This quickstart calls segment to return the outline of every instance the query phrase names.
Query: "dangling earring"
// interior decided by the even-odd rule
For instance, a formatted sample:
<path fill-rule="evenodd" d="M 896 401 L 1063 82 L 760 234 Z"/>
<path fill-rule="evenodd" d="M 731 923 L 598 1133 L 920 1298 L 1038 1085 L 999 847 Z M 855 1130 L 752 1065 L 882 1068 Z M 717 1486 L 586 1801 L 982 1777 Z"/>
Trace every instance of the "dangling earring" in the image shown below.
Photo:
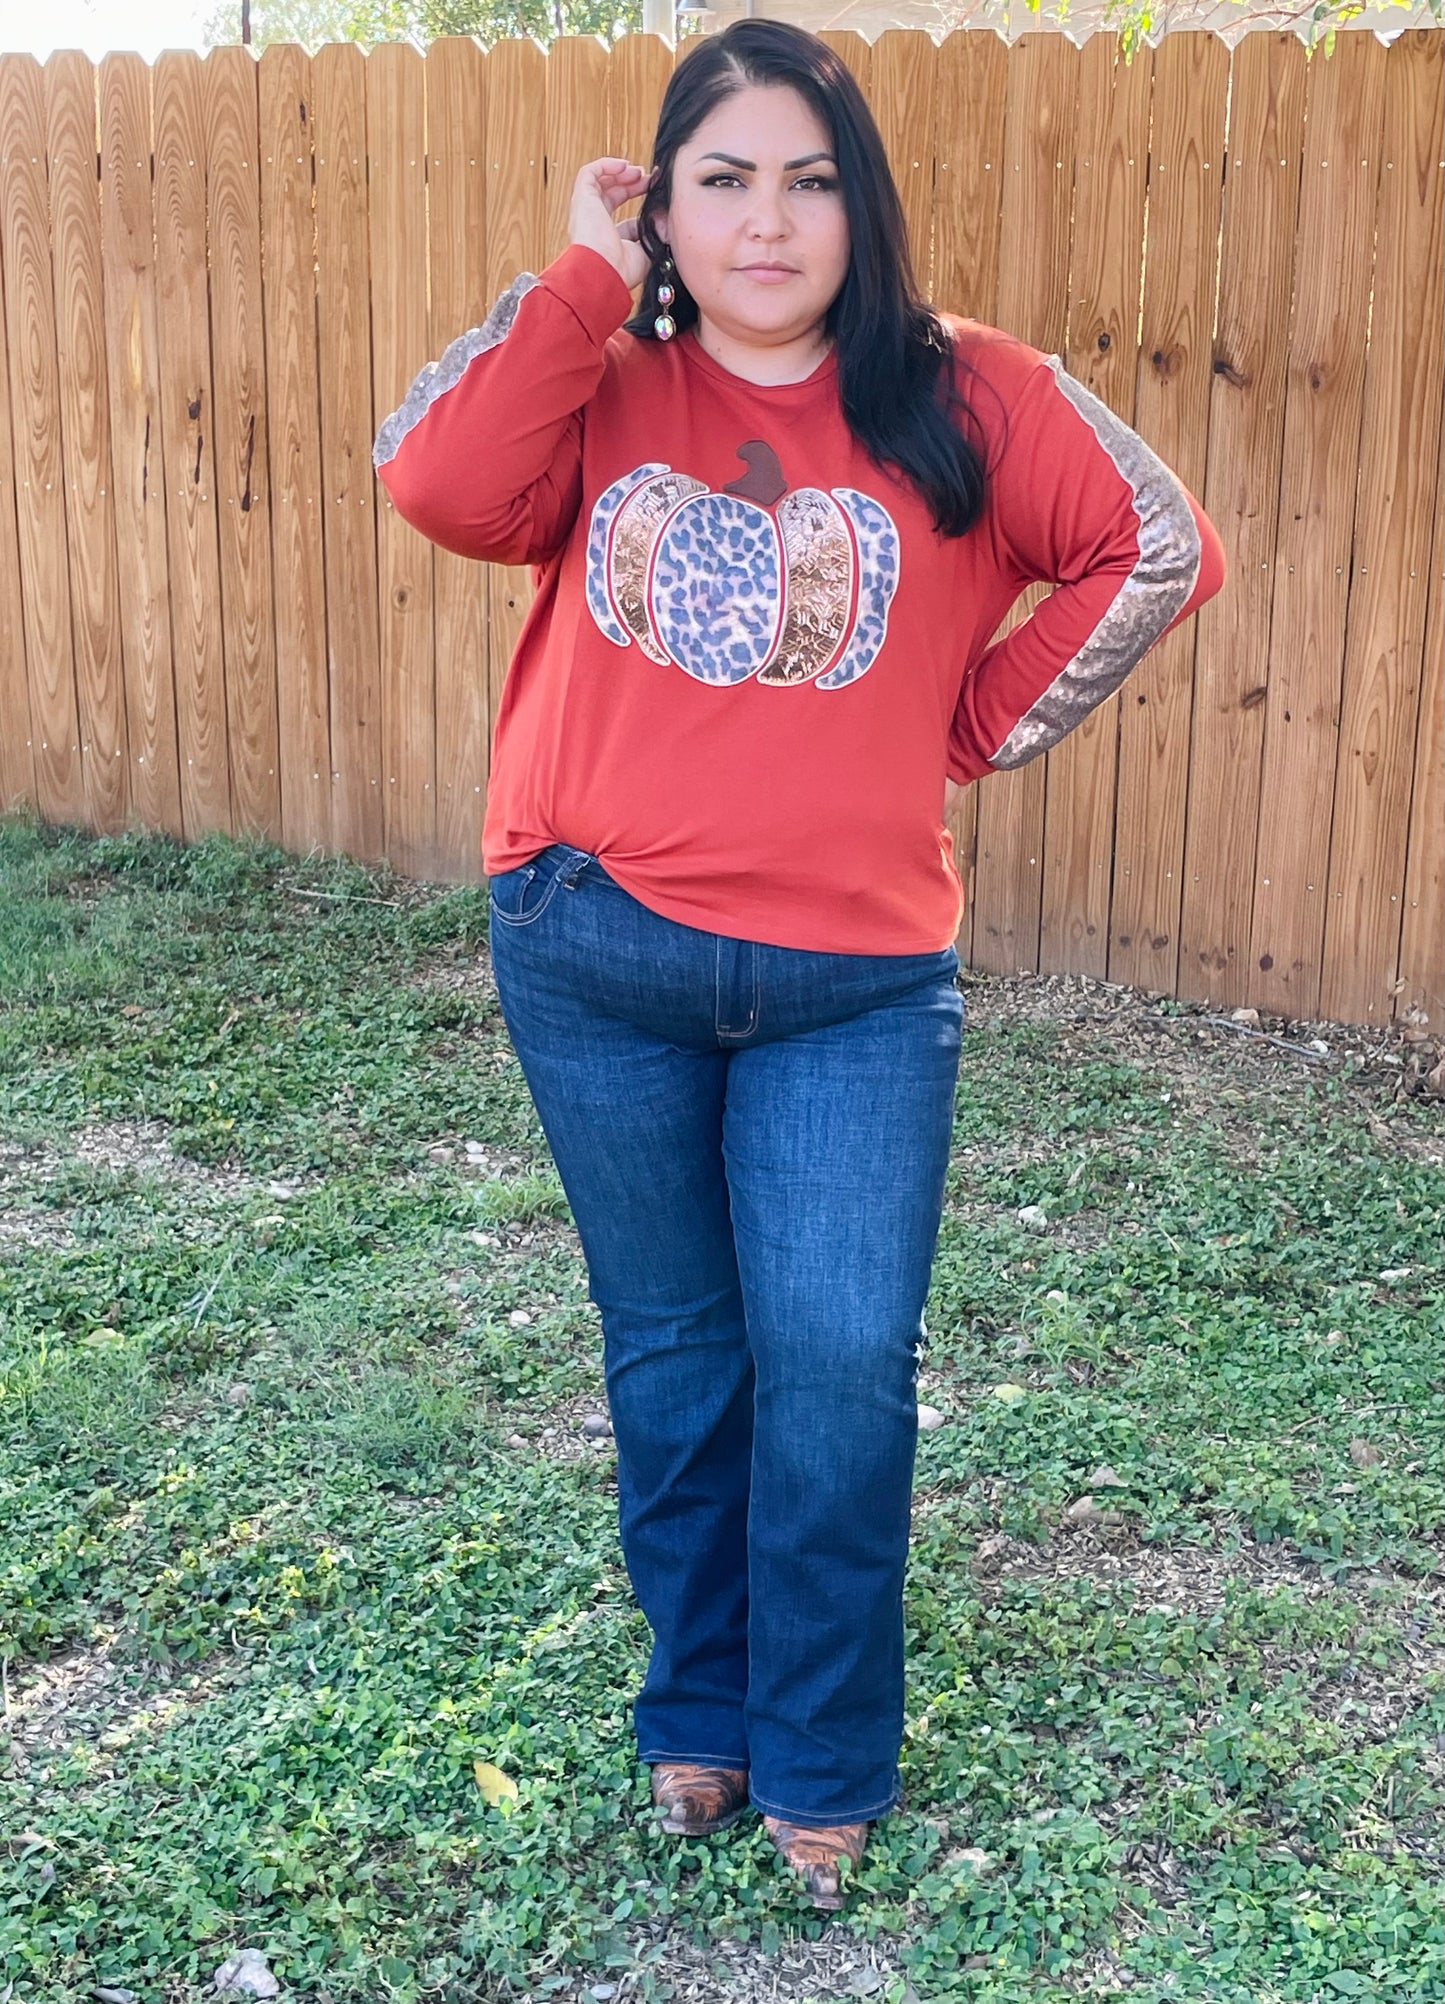
<path fill-rule="evenodd" d="M 673 285 L 666 281 L 673 270 L 670 254 L 664 250 L 662 265 L 662 281 L 657 285 L 656 296 L 659 305 L 664 309 L 671 306 L 676 296 Z M 662 341 L 672 339 L 676 332 L 675 321 L 665 309 L 654 319 L 655 336 Z"/>

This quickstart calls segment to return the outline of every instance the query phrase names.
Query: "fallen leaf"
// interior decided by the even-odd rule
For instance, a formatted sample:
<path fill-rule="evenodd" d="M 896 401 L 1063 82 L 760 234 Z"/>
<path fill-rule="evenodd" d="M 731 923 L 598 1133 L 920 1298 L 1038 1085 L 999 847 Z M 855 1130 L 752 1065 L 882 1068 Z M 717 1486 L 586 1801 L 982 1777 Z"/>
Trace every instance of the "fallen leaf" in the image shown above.
<path fill-rule="evenodd" d="M 1351 1439 L 1349 1450 L 1352 1460 L 1356 1466 L 1363 1468 L 1377 1465 L 1381 1458 L 1379 1449 L 1363 1438 L 1356 1437 Z"/>
<path fill-rule="evenodd" d="M 502 1798 L 517 1799 L 519 1794 L 517 1783 L 507 1774 L 495 1766 L 482 1761 L 475 1761 L 474 1772 L 477 1784 L 489 1805 L 495 1806 Z"/>
<path fill-rule="evenodd" d="M 1027 1388 L 1012 1382 L 995 1385 L 992 1389 L 992 1395 L 1008 1403 L 1013 1403 L 1023 1399 L 1027 1396 Z"/>
<path fill-rule="evenodd" d="M 1091 1488 L 1127 1488 L 1128 1484 L 1107 1464 L 1101 1464 L 1090 1477 Z"/>

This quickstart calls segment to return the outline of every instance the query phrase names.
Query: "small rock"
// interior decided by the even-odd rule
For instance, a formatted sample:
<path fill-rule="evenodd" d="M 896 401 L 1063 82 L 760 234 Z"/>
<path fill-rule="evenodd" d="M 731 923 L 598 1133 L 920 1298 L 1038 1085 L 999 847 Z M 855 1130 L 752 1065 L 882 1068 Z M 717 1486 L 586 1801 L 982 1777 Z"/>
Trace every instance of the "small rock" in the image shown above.
<path fill-rule="evenodd" d="M 245 1406 L 250 1400 L 252 1395 L 252 1388 L 248 1383 L 238 1382 L 230 1386 L 225 1394 L 227 1403 L 239 1407 Z"/>
<path fill-rule="evenodd" d="M 247 1949 L 227 1959 L 215 1972 L 215 1988 L 219 1993 L 246 1994 L 263 1998 L 272 1998 L 279 1994 L 281 1986 L 267 1964 L 265 1957 L 259 1950 Z"/>
<path fill-rule="evenodd" d="M 277 1181 L 267 1183 L 267 1192 L 275 1199 L 284 1201 L 292 1198 L 296 1195 L 295 1187 L 289 1183 Z"/>
<path fill-rule="evenodd" d="M 1127 1488 L 1127 1483 L 1107 1464 L 1101 1464 L 1090 1477 L 1091 1488 Z"/>
<path fill-rule="evenodd" d="M 547 1426 L 542 1429 L 542 1438 L 549 1439 L 555 1438 L 558 1430 L 555 1426 Z"/>
<path fill-rule="evenodd" d="M 1365 1468 L 1378 1465 L 1381 1459 L 1379 1448 L 1359 1436 L 1351 1439 L 1349 1449 L 1352 1460 L 1357 1467 Z"/>
<path fill-rule="evenodd" d="M 494 1247 L 497 1242 L 495 1235 L 479 1231 L 472 1231 L 468 1236 L 472 1242 L 481 1247 Z"/>
<path fill-rule="evenodd" d="M 922 1430 L 936 1430 L 945 1424 L 945 1415 L 937 1409 L 928 1405 L 920 1404 L 917 1409 L 917 1425 Z"/>
<path fill-rule="evenodd" d="M 1122 1520 L 1121 1514 L 1111 1510 L 1100 1510 L 1091 1494 L 1085 1494 L 1069 1505 L 1063 1514 L 1066 1522 L 1090 1526 L 1118 1525 Z"/>
<path fill-rule="evenodd" d="M 472 1164 L 485 1163 L 491 1161 L 491 1151 L 486 1145 L 474 1140 L 466 1140 L 463 1144 L 463 1152 L 467 1161 Z"/>
<path fill-rule="evenodd" d="M 1309 1040 L 1306 1047 L 1322 1055 L 1329 1054 L 1330 1045 L 1324 1039 L 1317 1038 Z"/>
<path fill-rule="evenodd" d="M 1251 1007 L 1243 1007 L 1232 1010 L 1230 1020 L 1239 1023 L 1255 1027 L 1259 1026 L 1260 1019 L 1258 1011 Z"/>
<path fill-rule="evenodd" d="M 618 1985 L 611 1982 L 602 1982 L 590 1986 L 588 1993 L 589 1997 L 599 2000 L 599 2004 L 606 2004 L 606 2000 L 612 1999 L 617 1995 Z"/>
<path fill-rule="evenodd" d="M 518 1433 L 514 1433 L 507 1437 L 507 1445 L 514 1448 L 525 1448 L 527 1444 L 525 1437 Z"/>
<path fill-rule="evenodd" d="M 982 1875 L 990 1869 L 992 1861 L 989 1853 L 979 1847 L 968 1847 L 955 1854 L 959 1861 L 969 1864 L 976 1874 Z"/>
<path fill-rule="evenodd" d="M 449 1144 L 439 1143 L 428 1146 L 427 1153 L 429 1160 L 440 1163 L 449 1163 L 454 1162 L 456 1158 L 455 1151 Z"/>
<path fill-rule="evenodd" d="M 851 1996 L 866 1996 L 873 1995 L 884 1987 L 887 1979 L 885 1973 L 872 1965 L 863 1965 L 852 1972 L 848 1978 L 845 1994 Z"/>
<path fill-rule="evenodd" d="M 610 1420 L 606 1415 L 599 1413 L 590 1413 L 584 1417 L 581 1424 L 583 1433 L 592 1438 L 605 1438 L 611 1434 L 612 1428 Z"/>
<path fill-rule="evenodd" d="M 530 1326 L 533 1319 L 531 1314 L 527 1310 L 518 1309 L 510 1312 L 508 1319 L 511 1326 L 516 1327 L 523 1327 Z"/>
<path fill-rule="evenodd" d="M 139 2004 L 139 1994 L 123 1986 L 92 1986 L 90 1994 L 102 2004 Z"/>
<path fill-rule="evenodd" d="M 1391 1283 L 1408 1278 L 1413 1270 L 1410 1266 L 1406 1267 L 1382 1270 L 1379 1275 L 1379 1280 L 1384 1283 Z"/>
<path fill-rule="evenodd" d="M 1062 1289 L 1054 1288 L 1048 1291 L 1045 1298 L 1051 1302 L 1066 1305 L 1068 1297 Z"/>
<path fill-rule="evenodd" d="M 1019 1222 L 1028 1229 L 1036 1231 L 1044 1231 L 1048 1229 L 1049 1221 L 1046 1211 L 1041 1205 L 1028 1205 L 1019 1209 L 1016 1214 Z"/>

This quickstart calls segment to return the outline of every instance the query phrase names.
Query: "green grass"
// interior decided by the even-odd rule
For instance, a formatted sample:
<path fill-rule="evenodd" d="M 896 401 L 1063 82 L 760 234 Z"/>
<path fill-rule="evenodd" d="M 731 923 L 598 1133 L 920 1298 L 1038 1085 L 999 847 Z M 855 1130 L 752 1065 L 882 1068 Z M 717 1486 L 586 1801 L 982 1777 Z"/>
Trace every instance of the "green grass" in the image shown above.
<path fill-rule="evenodd" d="M 561 1448 L 600 1389 L 600 1332 L 562 1194 L 479 961 L 486 897 L 248 844 L 89 836 L 0 822 L 0 1635 L 9 1707 L 0 1783 L 0 1994 L 70 2004 L 104 1982 L 175 2004 L 239 1946 L 262 1947 L 291 1993 L 341 2000 L 575 1996 L 607 1974 L 629 1999 L 670 1995 L 659 1938 L 780 1948 L 825 1936 L 752 1818 L 710 1844 L 654 1835 L 627 1714 L 649 1643 L 616 1547 L 613 1453 Z M 877 1827 L 840 1932 L 887 1951 L 920 2000 L 1066 2004 L 1106 1950 L 1133 1982 L 1089 1993 L 1219 2004 L 1445 1999 L 1441 1279 L 1441 1110 L 1346 1062 L 1313 1068 L 1205 1031 L 1114 1049 L 1108 1028 L 1011 1008 L 1009 984 L 972 979 L 950 1194 L 929 1309 L 924 1395 L 949 1423 L 921 1437 L 910 1594 L 907 1808 Z M 1104 1462 L 1122 1486 L 1095 1492 L 1121 1522 L 1083 1533 L 1062 1518 Z M 518 1165 L 500 1179 L 428 1153 L 444 1137 L 478 1139 Z M 489 1809 L 473 1778 L 480 1759 L 516 1777 L 518 1799 Z M 1035 1235 L 1015 1215 L 1033 1202 L 1053 1223 Z M 172 1162 L 124 1143 L 166 1135 Z"/>

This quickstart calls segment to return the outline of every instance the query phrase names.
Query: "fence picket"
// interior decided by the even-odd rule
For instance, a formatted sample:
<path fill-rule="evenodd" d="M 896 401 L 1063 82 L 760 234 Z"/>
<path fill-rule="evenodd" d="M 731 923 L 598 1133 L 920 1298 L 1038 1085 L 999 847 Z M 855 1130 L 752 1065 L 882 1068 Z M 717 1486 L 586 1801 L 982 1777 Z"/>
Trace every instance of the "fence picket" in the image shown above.
<path fill-rule="evenodd" d="M 1167 36 L 1155 53 L 1149 235 L 1133 424 L 1197 497 L 1205 484 L 1228 52 L 1213 35 L 1189 32 Z M 1106 708 L 1119 710 L 1118 785 L 1108 963 L 1109 979 L 1163 994 L 1176 988 L 1188 757 L 1197 623 L 1192 618 L 1161 641 Z"/>
<path fill-rule="evenodd" d="M 94 67 L 77 51 L 54 54 L 45 67 L 51 246 L 64 476 L 64 516 L 68 535 L 72 633 L 86 824 L 102 831 L 117 831 L 125 826 L 129 801 L 120 618 L 113 503 L 108 479 L 109 429 L 100 239 L 99 183 L 96 168 L 96 96 Z"/>
<path fill-rule="evenodd" d="M 75 645 L 71 615 L 54 294 L 52 289 L 44 77 L 35 58 L 21 55 L 0 59 L 0 181 L 5 190 L 3 210 L 5 308 L 9 341 L 13 439 L 16 458 L 19 542 L 35 783 L 41 812 L 58 821 L 82 821 L 86 807 L 75 677 Z"/>
<path fill-rule="evenodd" d="M 276 45 L 262 52 L 258 74 L 262 233 L 267 255 L 264 335 L 269 431 L 271 559 L 274 594 L 281 823 L 286 846 L 301 851 L 331 847 L 331 762 L 319 469 L 320 465 L 310 58 L 295 45 Z"/>
<path fill-rule="evenodd" d="M 1065 307 L 1069 285 L 1070 216 L 1080 51 L 1058 34 L 1036 32 L 1023 34 L 1010 50 L 1001 224 L 1002 234 L 997 324 L 1046 352 L 1061 352 L 1065 345 Z M 1010 974 L 1039 967 L 1045 755 L 1014 771 L 996 774 L 979 800 L 972 961 L 990 971 Z M 999 632 L 1007 633 L 1023 622 L 1050 588 L 1031 583 Z"/>
<path fill-rule="evenodd" d="M 1138 337 L 1142 283 L 1139 249 L 1143 236 L 1149 153 L 1149 127 L 1156 77 L 1155 52 L 1144 44 L 1126 64 L 1117 38 L 1095 34 L 1080 50 L 1080 121 L 1075 141 L 1073 230 L 1070 257 L 1069 311 L 1063 360 L 1068 371 L 1131 427 L 1136 424 Z M 1117 694 L 1100 705 L 1047 756 L 1039 972 L 1074 971 L 1108 979 L 1110 951 L 1109 917 L 1117 815 L 1121 806 L 1119 776 L 1120 701 Z"/>
<path fill-rule="evenodd" d="M 371 235 L 373 403 L 379 421 L 399 405 L 416 374 L 432 356 L 427 301 L 426 141 L 423 68 L 419 54 L 407 45 L 379 45 L 367 60 L 367 138 Z M 433 546 L 402 520 L 383 491 L 378 522 L 378 570 L 384 813 L 387 852 L 398 869 L 423 877 L 435 867 L 435 705 L 433 615 Z"/>
<path fill-rule="evenodd" d="M 214 434 L 215 428 L 208 301 L 203 74 L 199 57 L 192 51 L 170 51 L 159 57 L 154 73 L 154 123 L 157 325 L 163 393 L 160 428 L 165 490 L 170 609 L 182 817 L 188 839 L 232 829 Z"/>
<path fill-rule="evenodd" d="M 1439 1037 L 1445 1024 L 1445 822 L 1439 807 L 1445 792 L 1445 452 L 1443 448 L 1434 479 L 1435 511 L 1429 570 L 1429 603 L 1424 642 L 1419 727 L 1416 736 L 1399 973 L 1393 988 L 1396 1020 L 1404 1020 L 1412 1010 L 1422 1014 L 1431 1033 Z"/>
<path fill-rule="evenodd" d="M 1000 202 L 1006 110 L 1008 47 L 1001 37 L 956 30 L 940 42 L 936 58 L 932 297 L 939 307 L 989 325 L 996 319 L 1001 218 Z M 964 891 L 964 913 L 958 941 L 959 957 L 972 964 L 979 788 L 967 787 L 956 803 L 947 823 Z"/>
<path fill-rule="evenodd" d="M 370 863 L 386 855 L 382 770 L 376 500 L 372 447 L 377 422 L 373 404 L 370 310 L 371 285 L 367 206 L 365 59 L 354 45 L 328 44 L 312 60 L 312 116 L 315 123 L 318 359 L 320 379 L 321 471 L 333 797 L 332 834 L 337 849 Z"/>
<path fill-rule="evenodd" d="M 1359 1022 L 1392 1018 L 1392 982 L 1399 956 L 1401 906 L 1376 897 L 1376 885 L 1401 882 L 1405 869 L 1412 754 L 1418 730 L 1421 651 L 1427 609 L 1430 503 L 1445 392 L 1440 345 L 1429 338 L 1445 292 L 1440 161 L 1445 140 L 1439 40 L 1417 32 L 1403 37 L 1385 68 L 1385 113 L 1373 300 L 1351 562 L 1343 688 L 1319 1014 Z"/>
<path fill-rule="evenodd" d="M 1260 822 L 1250 946 L 1252 994 L 1260 1006 L 1300 1019 L 1312 1019 L 1318 1010 L 1356 480 L 1359 465 L 1366 331 L 1382 129 L 1386 51 L 1372 35 L 1339 38 L 1333 59 L 1310 64 L 1297 262 L 1287 376 L 1280 528 L 1276 549 Z"/>
<path fill-rule="evenodd" d="M 272 503 L 269 460 L 259 197 L 257 62 L 248 47 L 214 48 L 205 59 L 206 161 L 216 462 L 231 795 L 235 831 L 282 840 L 274 598 L 269 526 Z"/>
<path fill-rule="evenodd" d="M 1248 951 L 1259 818 L 1274 551 L 1277 538 L 1287 350 L 1304 132 L 1306 57 L 1295 35 L 1247 34 L 1235 50 L 1206 480 L 1200 499 L 1230 552 L 1230 586 L 1202 608 L 1188 780 L 1177 994 L 1222 1008 L 1250 990 Z"/>

